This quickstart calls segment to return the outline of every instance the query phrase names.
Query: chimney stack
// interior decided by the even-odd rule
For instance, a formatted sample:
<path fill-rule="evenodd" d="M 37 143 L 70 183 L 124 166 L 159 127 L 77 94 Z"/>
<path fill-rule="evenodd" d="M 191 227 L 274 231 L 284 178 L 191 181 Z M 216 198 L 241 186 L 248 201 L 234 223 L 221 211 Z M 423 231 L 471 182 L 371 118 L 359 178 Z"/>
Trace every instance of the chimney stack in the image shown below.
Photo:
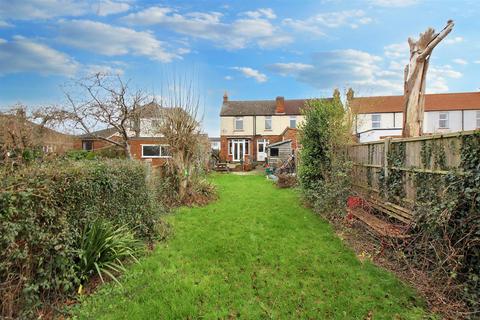
<path fill-rule="evenodd" d="M 228 95 L 226 90 L 223 96 L 223 103 L 224 103 L 228 102 Z"/>
<path fill-rule="evenodd" d="M 285 104 L 284 97 L 279 96 L 277 97 L 276 98 L 276 111 L 274 111 L 278 114 L 282 114 L 285 113 Z"/>
<path fill-rule="evenodd" d="M 354 96 L 354 92 L 352 88 L 349 88 L 346 95 L 347 99 L 347 101 L 349 101 L 353 100 Z"/>

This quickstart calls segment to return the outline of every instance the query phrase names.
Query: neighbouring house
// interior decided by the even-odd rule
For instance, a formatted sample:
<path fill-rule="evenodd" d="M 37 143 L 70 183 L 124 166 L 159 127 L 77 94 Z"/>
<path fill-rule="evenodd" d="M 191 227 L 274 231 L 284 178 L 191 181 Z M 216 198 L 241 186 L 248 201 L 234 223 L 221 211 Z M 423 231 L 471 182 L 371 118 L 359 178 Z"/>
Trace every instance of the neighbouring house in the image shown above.
<path fill-rule="evenodd" d="M 292 148 L 294 150 L 298 148 L 297 135 L 297 128 L 304 119 L 301 110 L 305 105 L 308 100 L 304 99 L 287 100 L 282 97 L 278 97 L 274 100 L 238 101 L 229 100 L 226 93 L 223 98 L 223 103 L 220 114 L 221 122 L 220 136 L 221 146 L 220 158 L 229 162 L 237 162 L 249 160 L 253 162 L 264 162 L 267 157 L 267 151 L 266 147 L 271 144 L 287 140 L 291 140 Z"/>
<path fill-rule="evenodd" d="M 353 130 L 360 142 L 366 142 L 378 140 L 387 137 L 398 137 L 402 136 L 404 99 L 402 96 L 353 97 L 353 94 L 346 99 L 349 106 L 355 115 Z M 480 128 L 480 92 L 465 92 L 465 93 L 425 94 L 425 107 L 423 129 L 424 134 L 443 133 L 460 131 L 473 130 Z"/>
<path fill-rule="evenodd" d="M 130 121 L 130 127 L 129 140 L 130 148 L 133 158 L 138 160 L 151 162 L 153 166 L 161 166 L 170 158 L 169 149 L 164 137 L 155 131 L 156 123 L 158 123 L 162 109 L 157 103 L 150 103 L 138 109 L 138 117 L 135 117 L 135 120 Z M 76 148 L 91 151 L 100 151 L 109 148 L 116 148 L 113 144 L 97 137 L 102 137 L 114 140 L 116 139 L 120 140 L 120 136 L 118 132 L 115 128 L 109 128 L 100 130 L 87 134 L 78 136 L 75 144 Z"/>
<path fill-rule="evenodd" d="M 221 148 L 221 141 L 220 137 L 211 137 L 207 138 L 209 139 L 211 145 L 211 149 L 214 150 L 218 150 L 218 152 Z"/>
<path fill-rule="evenodd" d="M 46 153 L 50 153 L 61 154 L 74 148 L 74 136 L 59 132 L 28 120 L 24 111 L 19 110 L 16 114 L 4 114 L 0 113 L 0 146 L 14 146 L 19 143 L 26 144 L 42 149 Z M 13 141 L 18 139 L 22 141 Z"/>

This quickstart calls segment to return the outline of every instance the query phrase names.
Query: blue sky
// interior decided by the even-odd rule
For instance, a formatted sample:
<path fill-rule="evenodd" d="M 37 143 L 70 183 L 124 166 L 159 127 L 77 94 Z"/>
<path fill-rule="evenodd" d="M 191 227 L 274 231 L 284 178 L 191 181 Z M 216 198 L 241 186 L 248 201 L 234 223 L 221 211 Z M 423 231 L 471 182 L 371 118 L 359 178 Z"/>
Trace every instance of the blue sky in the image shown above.
<path fill-rule="evenodd" d="M 358 95 L 402 94 L 403 69 L 408 57 L 407 37 L 415 37 L 429 26 L 441 30 L 450 18 L 457 24 L 451 34 L 433 51 L 426 92 L 445 92 L 478 91 L 480 87 L 480 19 L 480 2 L 475 0 L 455 1 L 381 0 L 345 1 L 339 0 L 309 1 L 174 1 L 106 0 L 77 1 L 73 0 L 0 0 L 0 108 L 4 109 L 16 103 L 22 103 L 30 107 L 64 103 L 61 85 L 72 78 L 98 71 L 119 73 L 135 85 L 153 94 L 159 91 L 165 74 L 195 74 L 205 108 L 204 128 L 211 135 L 219 136 L 219 112 L 224 91 L 234 100 L 272 99 L 280 95 L 286 98 L 306 98 L 328 96 L 336 86 L 342 90 L 352 86 Z"/>

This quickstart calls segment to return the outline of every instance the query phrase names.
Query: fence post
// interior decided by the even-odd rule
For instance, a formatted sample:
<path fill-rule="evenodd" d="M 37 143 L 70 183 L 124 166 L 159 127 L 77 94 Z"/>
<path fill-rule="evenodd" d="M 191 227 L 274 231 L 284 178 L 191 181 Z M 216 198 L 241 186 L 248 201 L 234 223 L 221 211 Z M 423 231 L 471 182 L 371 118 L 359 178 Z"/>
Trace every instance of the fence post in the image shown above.
<path fill-rule="evenodd" d="M 388 156 L 391 144 L 391 139 L 390 137 L 386 137 L 384 141 L 384 157 L 383 161 L 384 177 L 387 178 L 389 174 L 389 169 Z"/>

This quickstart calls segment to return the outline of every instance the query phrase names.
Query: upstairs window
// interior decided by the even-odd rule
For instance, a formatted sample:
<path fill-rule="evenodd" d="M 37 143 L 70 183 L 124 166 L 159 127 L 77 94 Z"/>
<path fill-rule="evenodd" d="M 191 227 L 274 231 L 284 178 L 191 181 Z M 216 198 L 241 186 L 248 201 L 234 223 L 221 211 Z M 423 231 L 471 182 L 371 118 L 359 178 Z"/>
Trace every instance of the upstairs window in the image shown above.
<path fill-rule="evenodd" d="M 381 115 L 379 114 L 373 114 L 371 115 L 372 129 L 378 128 L 381 128 Z"/>
<path fill-rule="evenodd" d="M 449 116 L 448 112 L 440 112 L 439 115 L 439 125 L 438 123 L 439 128 L 448 128 L 449 124 Z"/>
<path fill-rule="evenodd" d="M 480 110 L 477 110 L 476 113 L 476 128 L 480 128 Z"/>
<path fill-rule="evenodd" d="M 296 128 L 297 124 L 297 120 L 296 116 L 290 116 L 289 127 L 292 128 Z"/>
<path fill-rule="evenodd" d="M 93 149 L 93 141 L 91 140 L 83 140 L 82 143 L 82 149 L 86 151 L 92 151 Z"/>
<path fill-rule="evenodd" d="M 236 117 L 235 120 L 235 130 L 240 131 L 244 130 L 243 129 L 243 117 Z"/>
<path fill-rule="evenodd" d="M 271 130 L 272 128 L 272 117 L 270 116 L 265 116 L 265 130 Z"/>

